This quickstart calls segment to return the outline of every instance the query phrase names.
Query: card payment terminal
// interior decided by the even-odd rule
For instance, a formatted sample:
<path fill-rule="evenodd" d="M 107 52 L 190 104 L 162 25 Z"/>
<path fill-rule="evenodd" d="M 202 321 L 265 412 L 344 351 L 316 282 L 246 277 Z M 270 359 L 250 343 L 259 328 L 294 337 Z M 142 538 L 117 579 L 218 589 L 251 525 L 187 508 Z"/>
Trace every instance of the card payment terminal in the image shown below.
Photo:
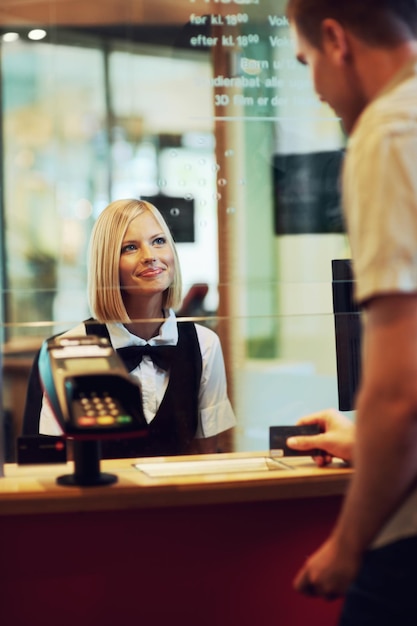
<path fill-rule="evenodd" d="M 139 385 L 127 371 L 123 363 L 107 339 L 91 335 L 79 337 L 58 337 L 48 340 L 43 344 L 39 359 L 39 370 L 45 392 L 51 404 L 56 417 L 65 433 L 75 438 L 84 438 L 89 435 L 100 437 L 107 435 L 121 435 L 146 427 L 146 422 L 143 415 L 141 396 Z"/>
<path fill-rule="evenodd" d="M 65 435 L 74 440 L 74 450 L 75 472 L 74 476 L 65 476 L 58 479 L 59 484 L 93 485 L 114 483 L 116 476 L 101 474 L 99 470 L 99 441 L 107 438 L 135 436 L 147 436 L 147 424 L 143 413 L 141 393 L 139 385 L 129 373 L 107 339 L 93 335 L 87 336 L 59 336 L 45 341 L 41 348 L 39 359 L 39 371 L 44 392 Z"/>

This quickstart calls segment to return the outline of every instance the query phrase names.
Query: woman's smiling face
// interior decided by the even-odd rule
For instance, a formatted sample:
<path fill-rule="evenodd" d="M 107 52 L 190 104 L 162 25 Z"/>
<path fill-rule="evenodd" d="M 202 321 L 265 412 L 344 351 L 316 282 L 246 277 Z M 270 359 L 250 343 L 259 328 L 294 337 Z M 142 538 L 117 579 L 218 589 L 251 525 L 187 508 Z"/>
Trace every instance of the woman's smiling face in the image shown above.
<path fill-rule="evenodd" d="M 137 298 L 148 298 L 160 294 L 162 299 L 162 294 L 173 282 L 175 264 L 173 251 L 161 227 L 150 211 L 144 211 L 130 222 L 123 239 L 120 256 L 119 267 L 120 286 L 126 303 Z"/>

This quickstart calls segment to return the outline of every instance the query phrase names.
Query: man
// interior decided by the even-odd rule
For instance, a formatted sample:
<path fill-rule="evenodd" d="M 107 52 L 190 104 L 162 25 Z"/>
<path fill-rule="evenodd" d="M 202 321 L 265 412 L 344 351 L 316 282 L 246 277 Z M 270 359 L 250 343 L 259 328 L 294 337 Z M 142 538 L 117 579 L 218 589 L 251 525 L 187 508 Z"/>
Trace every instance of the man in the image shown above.
<path fill-rule="evenodd" d="M 299 61 L 309 66 L 318 96 L 329 104 L 341 119 L 349 138 L 343 176 L 343 201 L 356 281 L 355 297 L 364 310 L 362 381 L 357 399 L 356 434 L 353 452 L 355 472 L 338 520 L 328 539 L 305 563 L 295 579 L 296 588 L 305 593 L 330 599 L 346 594 L 341 620 L 343 626 L 417 624 L 417 34 L 417 5 L 415 0 L 288 0 L 288 13 Z"/>

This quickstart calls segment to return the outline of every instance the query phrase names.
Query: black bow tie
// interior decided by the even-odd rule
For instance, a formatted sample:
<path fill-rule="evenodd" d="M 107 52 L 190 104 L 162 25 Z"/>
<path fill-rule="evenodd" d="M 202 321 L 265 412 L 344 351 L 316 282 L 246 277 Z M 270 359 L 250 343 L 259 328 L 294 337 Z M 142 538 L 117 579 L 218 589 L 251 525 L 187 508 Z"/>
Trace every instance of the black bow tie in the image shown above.
<path fill-rule="evenodd" d="M 173 352 L 177 346 L 151 346 L 147 344 L 142 346 L 130 346 L 117 349 L 117 352 L 123 361 L 129 372 L 133 371 L 141 362 L 144 355 L 149 356 L 155 364 L 161 369 L 168 370 L 171 363 Z"/>

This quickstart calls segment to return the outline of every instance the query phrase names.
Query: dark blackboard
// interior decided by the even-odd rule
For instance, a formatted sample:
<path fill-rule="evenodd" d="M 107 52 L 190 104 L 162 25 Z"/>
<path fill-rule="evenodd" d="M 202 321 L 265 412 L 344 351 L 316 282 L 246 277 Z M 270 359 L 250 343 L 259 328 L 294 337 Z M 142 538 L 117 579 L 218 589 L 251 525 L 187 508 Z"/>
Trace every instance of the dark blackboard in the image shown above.
<path fill-rule="evenodd" d="M 341 150 L 301 154 L 275 155 L 273 159 L 275 234 L 341 233 L 345 231 L 341 205 L 340 176 L 344 152 Z"/>
<path fill-rule="evenodd" d="M 154 205 L 160 212 L 163 216 L 171 232 L 176 243 L 180 243 L 195 242 L 194 207 L 194 200 L 181 197 L 168 196 L 160 194 L 152 196 L 142 196 L 141 199 L 148 201 Z"/>

